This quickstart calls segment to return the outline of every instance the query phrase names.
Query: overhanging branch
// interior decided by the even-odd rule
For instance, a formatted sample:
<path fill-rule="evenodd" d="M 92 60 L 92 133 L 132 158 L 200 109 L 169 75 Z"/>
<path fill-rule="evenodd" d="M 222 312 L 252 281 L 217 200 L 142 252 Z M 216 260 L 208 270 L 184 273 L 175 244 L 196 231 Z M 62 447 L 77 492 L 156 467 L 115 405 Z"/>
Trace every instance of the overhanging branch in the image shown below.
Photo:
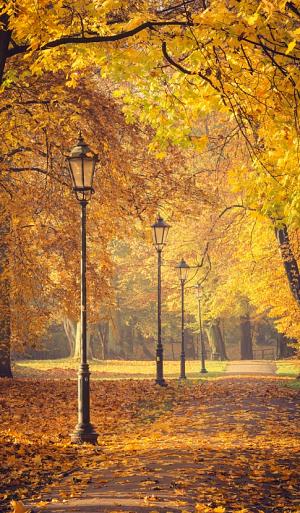
<path fill-rule="evenodd" d="M 121 32 L 117 34 L 104 36 L 95 35 L 90 37 L 64 36 L 60 38 L 41 45 L 39 49 L 41 51 L 69 44 L 81 44 L 102 43 L 106 43 L 118 41 L 129 38 L 147 29 L 152 30 L 159 27 L 174 26 L 180 26 L 184 27 L 191 26 L 193 22 L 187 21 L 163 21 L 159 22 L 151 21 L 147 21 L 130 30 Z M 30 49 L 30 45 L 21 45 L 8 49 L 7 54 L 8 58 L 21 53 L 24 53 Z"/>
<path fill-rule="evenodd" d="M 168 54 L 166 42 L 162 42 L 162 52 L 167 62 L 173 67 L 174 67 L 183 73 L 192 76 L 198 76 L 208 83 L 209 83 L 211 87 L 220 93 L 221 92 L 219 88 L 213 84 L 213 82 L 204 74 L 199 71 L 198 72 L 189 70 L 177 62 Z"/>
<path fill-rule="evenodd" d="M 300 18 L 300 12 L 298 8 L 297 7 L 294 2 L 288 1 L 285 5 L 286 9 L 290 10 L 291 11 L 295 14 Z"/>

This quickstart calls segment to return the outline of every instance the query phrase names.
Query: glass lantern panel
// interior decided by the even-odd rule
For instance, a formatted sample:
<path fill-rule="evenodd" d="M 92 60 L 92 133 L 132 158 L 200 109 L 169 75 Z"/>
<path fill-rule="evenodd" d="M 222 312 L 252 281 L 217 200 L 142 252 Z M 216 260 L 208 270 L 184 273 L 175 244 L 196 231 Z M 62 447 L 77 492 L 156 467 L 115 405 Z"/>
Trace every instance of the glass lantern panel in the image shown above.
<path fill-rule="evenodd" d="M 155 226 L 154 228 L 153 226 L 153 240 L 154 244 L 159 245 L 163 244 L 164 234 L 164 227 Z"/>
<path fill-rule="evenodd" d="M 163 243 L 166 244 L 168 236 L 169 228 L 169 226 L 165 226 L 163 236 Z"/>
<path fill-rule="evenodd" d="M 177 269 L 179 279 L 181 280 L 185 279 L 183 277 L 183 270 L 181 266 L 178 266 Z"/>
<path fill-rule="evenodd" d="M 190 268 L 188 264 L 183 260 L 182 259 L 180 263 L 177 267 L 178 274 L 181 281 L 186 281 L 188 276 L 188 272 Z"/>
<path fill-rule="evenodd" d="M 94 160 L 91 158 L 85 158 L 84 161 L 84 187 L 87 188 L 91 188 L 92 186 L 93 178 L 94 164 Z"/>
<path fill-rule="evenodd" d="M 189 268 L 185 267 L 180 269 L 181 273 L 181 279 L 185 281 L 186 281 L 188 273 L 188 269 Z"/>
<path fill-rule="evenodd" d="M 77 188 L 83 188 L 84 186 L 83 180 L 82 165 L 82 159 L 80 158 L 71 158 L 69 162 L 70 162 L 70 166 L 74 185 Z"/>

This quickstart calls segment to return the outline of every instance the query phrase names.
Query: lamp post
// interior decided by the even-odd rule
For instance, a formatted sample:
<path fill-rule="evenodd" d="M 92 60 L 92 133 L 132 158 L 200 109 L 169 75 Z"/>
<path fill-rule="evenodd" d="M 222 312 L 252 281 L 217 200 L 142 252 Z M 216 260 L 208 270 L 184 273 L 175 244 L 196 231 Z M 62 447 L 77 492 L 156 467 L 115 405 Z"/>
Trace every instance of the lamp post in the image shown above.
<path fill-rule="evenodd" d="M 180 363 L 181 361 L 180 370 L 180 378 L 178 379 L 184 380 L 186 379 L 185 366 L 185 343 L 184 320 L 184 289 L 187 278 L 188 271 L 190 268 L 183 258 L 177 267 L 179 273 L 179 277 L 181 285 L 181 348 Z"/>
<path fill-rule="evenodd" d="M 203 335 L 202 326 L 201 305 L 201 288 L 200 283 L 198 283 L 196 289 L 198 302 L 198 306 L 199 326 L 199 337 L 201 353 L 201 369 L 200 373 L 204 373 L 203 374 L 208 372 L 205 366 L 205 349 Z"/>
<path fill-rule="evenodd" d="M 80 327 L 81 331 L 80 346 L 81 357 L 78 375 L 78 422 L 71 436 L 72 443 L 82 443 L 86 442 L 96 444 L 98 435 L 90 422 L 90 377 L 89 366 L 87 362 L 87 309 L 86 286 L 86 208 L 91 196 L 94 191 L 92 186 L 95 168 L 98 159 L 97 155 L 93 153 L 83 139 L 80 132 L 78 143 L 72 148 L 68 161 L 75 195 L 81 206 L 81 309 L 80 307 L 81 317 Z"/>
<path fill-rule="evenodd" d="M 153 242 L 157 251 L 158 261 L 158 267 L 157 308 L 157 337 L 156 360 L 156 384 L 162 386 L 166 386 L 163 374 L 163 348 L 161 334 L 161 269 L 162 259 L 161 257 L 163 248 L 166 245 L 168 233 L 170 227 L 159 215 L 157 219 L 152 226 Z"/>

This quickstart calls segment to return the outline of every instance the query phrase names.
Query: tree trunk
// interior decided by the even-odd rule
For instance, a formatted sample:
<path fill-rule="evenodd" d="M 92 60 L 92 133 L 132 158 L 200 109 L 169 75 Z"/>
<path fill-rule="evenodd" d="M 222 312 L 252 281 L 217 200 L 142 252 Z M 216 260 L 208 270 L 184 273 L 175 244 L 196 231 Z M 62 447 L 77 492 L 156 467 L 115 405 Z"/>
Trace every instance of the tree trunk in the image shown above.
<path fill-rule="evenodd" d="M 277 340 L 277 358 L 280 359 L 285 358 L 287 355 L 287 346 L 285 337 L 281 334 L 279 334 Z"/>
<path fill-rule="evenodd" d="M 10 341 L 11 335 L 10 316 L 9 293 L 9 279 L 4 279 L 0 284 L 0 293 L 1 297 L 0 304 L 1 311 L 0 326 L 0 378 L 5 377 L 12 378 L 11 361 Z M 2 248 L 0 248 L 0 254 L 1 264 L 3 264 L 2 253 Z M 1 273 L 4 271 L 1 269 Z"/>
<path fill-rule="evenodd" d="M 210 323 L 206 329 L 207 334 L 210 348 L 211 348 L 212 354 L 218 355 L 218 356 L 221 361 L 228 360 L 226 352 L 224 340 L 220 329 L 219 320 L 215 320 Z"/>
<path fill-rule="evenodd" d="M 93 360 L 94 358 L 94 354 L 92 342 L 91 330 L 90 329 L 88 325 L 87 330 L 87 356 L 88 360 Z M 80 339 L 80 322 L 79 324 L 79 341 Z"/>
<path fill-rule="evenodd" d="M 289 238 L 287 225 L 283 225 L 283 227 L 279 228 L 275 228 L 275 234 L 278 242 L 281 255 L 285 271 L 288 281 L 291 292 L 294 298 L 300 307 L 300 276 L 298 264 L 292 250 Z"/>
<path fill-rule="evenodd" d="M 244 315 L 240 316 L 240 323 L 241 335 L 240 346 L 241 360 L 253 360 L 253 353 L 252 340 L 251 325 L 249 313 Z"/>
<path fill-rule="evenodd" d="M 196 358 L 196 349 L 195 344 L 194 337 L 190 330 L 187 330 L 186 341 L 186 353 L 187 359 L 195 360 Z"/>
<path fill-rule="evenodd" d="M 80 321 L 75 321 L 71 319 L 65 317 L 64 322 L 64 329 L 69 343 L 70 351 L 70 357 L 72 358 L 79 359 L 80 357 Z"/>
<path fill-rule="evenodd" d="M 109 323 L 110 322 L 106 321 L 105 322 L 101 322 L 97 327 L 96 333 L 100 342 L 100 351 L 101 355 L 99 359 L 106 360 L 108 355 L 107 347 L 109 335 Z"/>
<path fill-rule="evenodd" d="M 12 378 L 10 354 L 11 324 L 10 326 L 10 282 L 8 277 L 0 281 L 0 306 L 1 310 L 0 329 L 0 377 L 7 377 Z M 4 216 L 0 226 L 0 274 L 2 275 L 9 265 L 9 250 L 6 238 L 10 230 L 10 221 L 9 216 Z M 11 36 L 11 32 L 7 30 L 8 22 L 8 16 L 5 14 L 0 17 L 0 22 L 3 27 L 0 31 L 0 83 L 2 85 L 7 55 L 7 52 Z"/>
<path fill-rule="evenodd" d="M 127 347 L 126 354 L 126 358 L 130 359 L 131 358 L 133 357 L 134 353 L 134 341 L 136 337 L 135 330 L 135 325 L 131 320 L 128 326 L 124 326 L 122 330 L 122 338 L 124 342 L 125 342 Z"/>
<path fill-rule="evenodd" d="M 13 377 L 11 367 L 10 337 L 11 336 L 10 323 L 10 317 L 9 312 L 5 313 L 2 309 L 2 304 L 1 307 L 1 313 L 2 317 L 0 320 L 0 378 L 6 377 L 11 378 Z M 4 300 L 7 295 L 7 285 L 2 283 L 0 289 L 1 287 L 1 296 L 4 291 Z M 3 303 L 3 301 L 0 302 Z"/>
<path fill-rule="evenodd" d="M 147 360 L 153 360 L 153 359 L 155 356 L 155 354 L 151 352 L 148 346 L 147 347 L 147 342 L 141 335 L 139 341 L 139 342 L 143 350 L 145 356 Z"/>
<path fill-rule="evenodd" d="M 278 334 L 277 341 L 277 353 L 276 357 L 279 359 L 287 358 L 295 354 L 295 348 L 292 348 L 294 347 L 288 345 L 289 339 L 288 339 L 282 334 Z M 291 339 L 290 342 L 292 342 Z"/>
<path fill-rule="evenodd" d="M 11 350 L 10 352 L 11 333 L 10 297 L 10 281 L 8 273 L 4 279 L 2 274 L 9 269 L 9 249 L 7 240 L 7 236 L 10 231 L 10 220 L 9 215 L 5 216 L 0 225 L 0 275 L 2 279 L 0 281 L 0 377 L 7 377 L 12 378 L 11 363 Z"/>
<path fill-rule="evenodd" d="M 63 321 L 64 330 L 69 344 L 69 356 L 73 358 L 75 345 L 76 331 L 76 323 L 72 320 L 70 318 L 66 317 Z"/>
<path fill-rule="evenodd" d="M 0 24 L 3 28 L 0 31 L 0 85 L 3 82 L 5 66 L 7 58 L 7 53 L 11 37 L 11 31 L 7 30 L 9 19 L 7 14 L 4 14 L 0 16 Z"/>

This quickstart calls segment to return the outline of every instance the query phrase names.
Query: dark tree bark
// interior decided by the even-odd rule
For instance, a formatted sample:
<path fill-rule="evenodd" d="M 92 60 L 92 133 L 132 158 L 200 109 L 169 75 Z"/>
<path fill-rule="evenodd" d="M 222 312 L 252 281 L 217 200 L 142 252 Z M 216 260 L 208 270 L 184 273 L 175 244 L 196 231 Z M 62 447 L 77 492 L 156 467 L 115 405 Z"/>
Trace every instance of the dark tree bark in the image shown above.
<path fill-rule="evenodd" d="M 279 228 L 275 228 L 275 234 L 278 242 L 281 255 L 285 271 L 288 281 L 291 292 L 294 298 L 300 307 L 300 276 L 298 264 L 294 255 L 289 238 L 287 225 L 283 225 L 283 226 Z"/>
<path fill-rule="evenodd" d="M 288 358 L 289 357 L 296 353 L 296 352 L 295 348 L 287 344 L 290 342 L 296 342 L 286 338 L 283 334 L 279 334 L 277 340 L 277 355 L 276 355 L 278 359 Z"/>
<path fill-rule="evenodd" d="M 244 360 L 253 360 L 253 353 L 252 340 L 251 325 L 250 318 L 249 314 L 244 314 L 246 315 L 240 316 L 240 324 L 241 334 L 240 347 L 241 359 Z"/>
<path fill-rule="evenodd" d="M 220 323 L 219 320 L 213 320 L 206 328 L 207 335 L 208 337 L 209 345 L 213 354 L 218 354 L 221 361 L 228 360 L 224 341 L 220 327 Z"/>
<path fill-rule="evenodd" d="M 0 287 L 2 299 L 1 300 L 1 308 L 0 331 L 0 378 L 6 377 L 11 378 L 13 377 L 11 367 L 11 353 L 10 340 L 11 336 L 9 304 L 7 304 L 7 300 L 9 297 L 9 284 L 8 279 L 1 283 Z M 1 248 L 0 250 L 0 256 L 1 254 Z"/>
<path fill-rule="evenodd" d="M 11 33 L 12 32 L 7 29 L 8 25 L 8 14 L 4 14 L 0 16 L 0 23 L 3 28 L 0 31 L 0 84 L 2 84 L 3 80 L 6 62 L 6 61 L 8 57 L 8 49 L 11 37 Z"/>
<path fill-rule="evenodd" d="M 9 276 L 3 277 L 4 270 L 7 270 L 9 266 L 9 251 L 7 239 L 10 229 L 10 221 L 9 216 L 5 216 L 0 227 L 0 274 L 1 278 L 0 283 L 0 310 L 1 314 L 0 321 L 0 377 L 7 377 L 12 378 L 10 348 L 11 330 L 10 319 L 11 321 L 10 308 L 10 283 Z"/>
<path fill-rule="evenodd" d="M 1 279 L 0 288 L 1 297 L 0 301 L 1 307 L 0 332 L 0 377 L 12 377 L 10 354 L 10 347 L 11 329 L 10 322 L 11 318 L 10 313 L 10 287 L 9 278 Z M 11 32 L 7 30 L 8 22 L 8 16 L 4 14 L 0 17 L 0 21 L 2 28 L 0 31 L 0 85 L 3 81 L 4 73 L 8 52 L 8 48 L 11 36 Z M 2 275 L 9 265 L 9 250 L 6 238 L 10 228 L 10 221 L 9 216 L 5 216 L 0 227 L 0 274 Z"/>

